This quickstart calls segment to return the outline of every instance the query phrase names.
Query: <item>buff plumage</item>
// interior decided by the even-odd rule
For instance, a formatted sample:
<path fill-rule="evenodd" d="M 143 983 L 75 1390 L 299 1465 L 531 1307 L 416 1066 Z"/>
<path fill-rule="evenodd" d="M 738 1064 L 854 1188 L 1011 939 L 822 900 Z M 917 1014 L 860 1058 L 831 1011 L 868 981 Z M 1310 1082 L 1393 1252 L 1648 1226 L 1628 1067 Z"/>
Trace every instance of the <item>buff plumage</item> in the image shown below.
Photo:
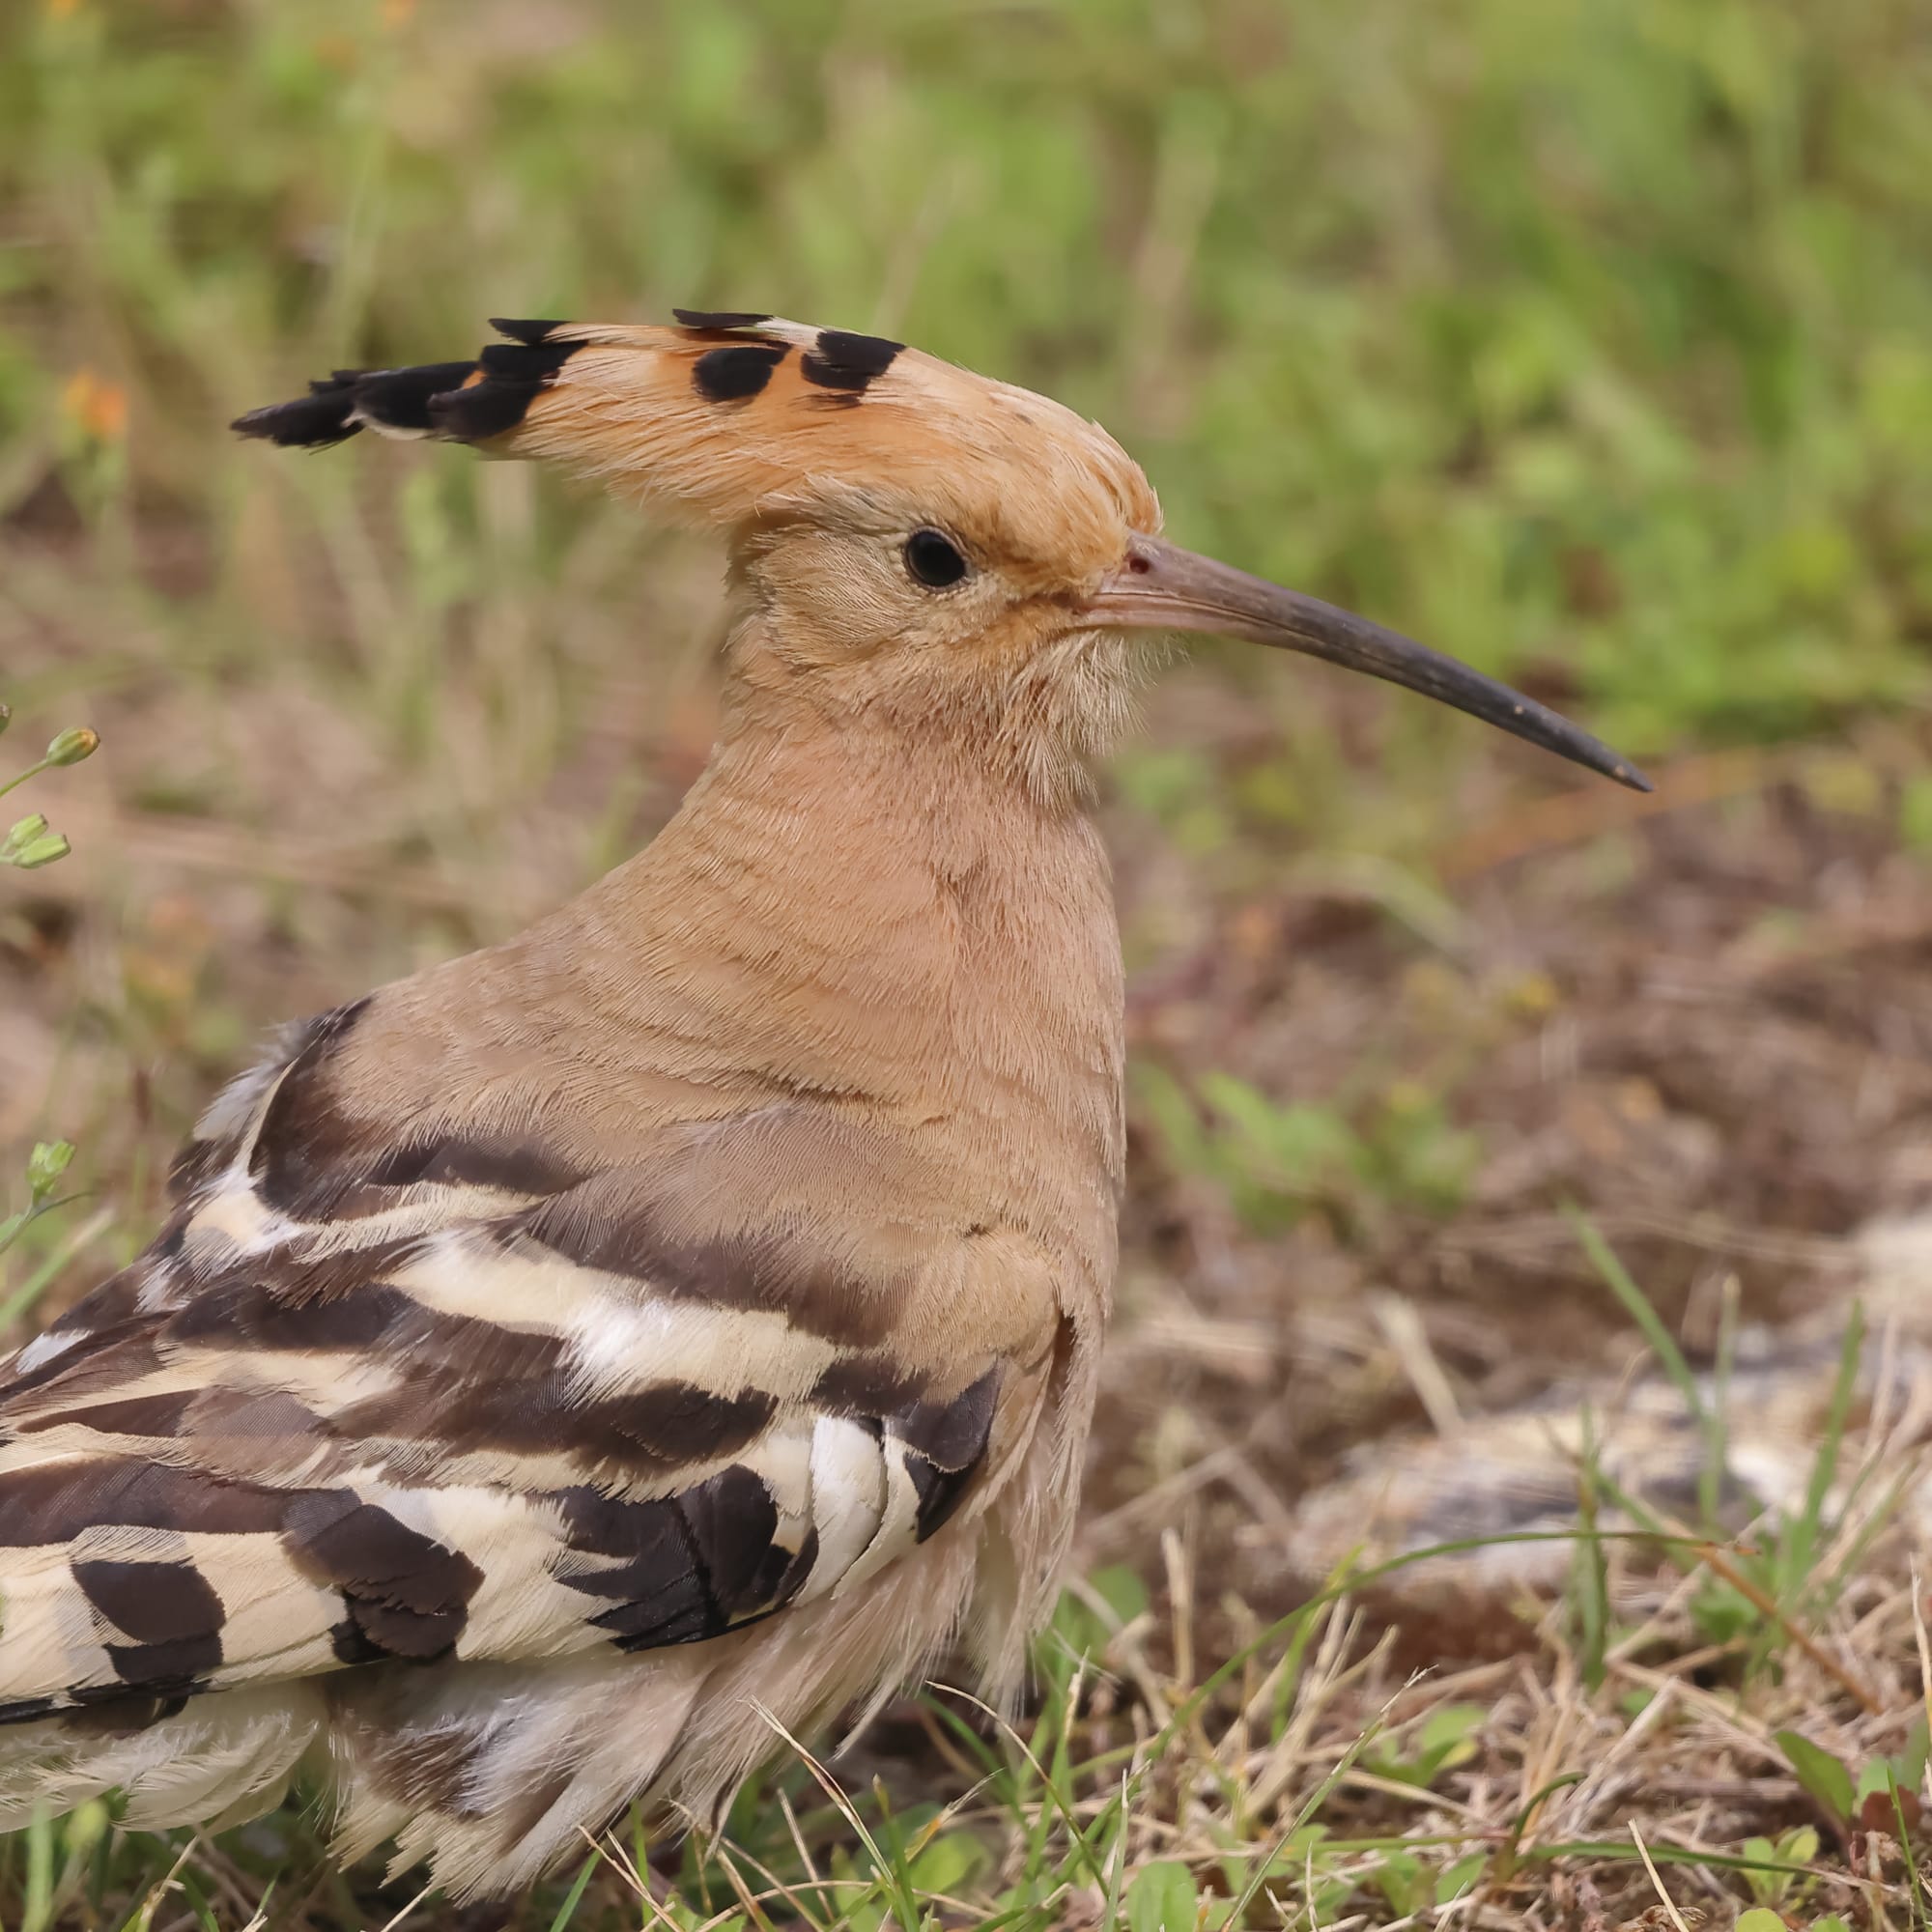
<path fill-rule="evenodd" d="M 876 337 L 740 314 L 682 314 L 673 328 L 512 323 L 474 361 L 338 374 L 236 426 L 280 445 L 324 446 L 366 430 L 545 459 L 727 538 L 734 603 L 720 746 L 677 816 L 645 851 L 525 933 L 295 1026 L 214 1103 L 175 1168 L 172 1218 L 147 1252 L 0 1368 L 0 1827 L 122 1786 L 134 1824 L 228 1823 L 271 1805 L 299 1772 L 327 1790 L 344 1857 L 383 1844 L 462 1894 L 517 1888 L 637 1799 L 666 1820 L 709 1819 L 774 1745 L 961 1650 L 996 1694 L 1015 1685 L 1069 1536 L 1112 1284 L 1123 1156 L 1122 973 L 1104 856 L 1087 813 L 1089 761 L 1127 713 L 1130 628 L 1225 628 L 1393 676 L 1634 782 L 1614 755 L 1540 708 L 1384 632 L 1165 545 L 1148 482 L 1109 436 L 1056 404 Z"/>

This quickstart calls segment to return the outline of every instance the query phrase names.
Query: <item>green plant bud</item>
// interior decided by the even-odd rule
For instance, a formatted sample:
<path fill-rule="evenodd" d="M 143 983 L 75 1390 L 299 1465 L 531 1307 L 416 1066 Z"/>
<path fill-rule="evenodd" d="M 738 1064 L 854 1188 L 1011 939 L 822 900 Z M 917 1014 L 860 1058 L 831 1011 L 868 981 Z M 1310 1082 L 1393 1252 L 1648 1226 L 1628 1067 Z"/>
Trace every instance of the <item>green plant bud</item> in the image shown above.
<path fill-rule="evenodd" d="M 12 717 L 11 707 L 4 702 L 0 700 L 0 734 L 4 734 Z"/>
<path fill-rule="evenodd" d="M 45 836 L 49 826 L 43 815 L 35 812 L 15 822 L 0 840 L 0 861 L 11 863 L 30 844 Z"/>
<path fill-rule="evenodd" d="M 87 758 L 99 747 L 99 735 L 91 726 L 76 726 L 61 731 L 49 744 L 45 756 L 46 762 L 54 766 L 71 766 Z"/>
<path fill-rule="evenodd" d="M 53 863 L 69 855 L 71 849 L 70 841 L 65 835 L 51 834 L 32 843 L 13 859 L 12 863 L 20 869 L 35 869 Z"/>
<path fill-rule="evenodd" d="M 27 1164 L 27 1176 L 31 1197 L 37 1204 L 51 1192 L 71 1164 L 76 1151 L 74 1145 L 64 1141 L 35 1143 Z"/>

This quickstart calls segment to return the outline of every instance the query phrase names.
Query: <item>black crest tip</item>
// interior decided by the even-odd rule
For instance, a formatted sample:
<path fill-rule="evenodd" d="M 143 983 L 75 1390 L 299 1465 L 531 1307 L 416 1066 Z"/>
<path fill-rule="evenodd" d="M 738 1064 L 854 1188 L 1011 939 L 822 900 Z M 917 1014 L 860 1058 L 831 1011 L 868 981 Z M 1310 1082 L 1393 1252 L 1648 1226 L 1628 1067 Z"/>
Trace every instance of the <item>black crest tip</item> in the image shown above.
<path fill-rule="evenodd" d="M 552 319 L 520 319 L 489 318 L 489 326 L 502 335 L 528 348 L 542 345 L 553 331 L 566 326 L 562 321 Z"/>
<path fill-rule="evenodd" d="M 347 388 L 330 386 L 292 402 L 269 406 L 246 412 L 230 423 L 230 431 L 243 438 L 268 440 L 281 447 L 327 447 L 358 434 L 361 425 L 348 420 L 354 398 Z"/>
<path fill-rule="evenodd" d="M 674 307 L 671 312 L 678 325 L 688 328 L 714 331 L 724 331 L 757 327 L 774 319 L 769 313 L 732 311 L 703 311 Z"/>

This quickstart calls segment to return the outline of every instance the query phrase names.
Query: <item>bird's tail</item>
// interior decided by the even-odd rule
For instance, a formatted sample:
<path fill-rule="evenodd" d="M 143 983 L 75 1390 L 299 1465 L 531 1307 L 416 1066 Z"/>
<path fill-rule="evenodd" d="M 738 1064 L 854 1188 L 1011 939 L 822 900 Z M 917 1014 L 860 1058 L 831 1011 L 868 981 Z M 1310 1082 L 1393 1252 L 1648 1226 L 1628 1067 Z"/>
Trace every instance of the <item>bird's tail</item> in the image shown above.
<path fill-rule="evenodd" d="M 279 1804 L 300 1760 L 321 1736 L 324 1715 L 323 1691 L 313 1682 L 299 1681 L 245 1688 L 191 1700 L 168 1716 L 152 1717 L 152 1706 L 133 1710 L 122 1702 L 0 1728 L 0 1833 L 25 1827 L 37 1813 L 56 1816 L 117 1788 L 128 1793 L 127 1826 L 151 1830 L 191 1824 L 214 1831 L 258 1815 Z"/>

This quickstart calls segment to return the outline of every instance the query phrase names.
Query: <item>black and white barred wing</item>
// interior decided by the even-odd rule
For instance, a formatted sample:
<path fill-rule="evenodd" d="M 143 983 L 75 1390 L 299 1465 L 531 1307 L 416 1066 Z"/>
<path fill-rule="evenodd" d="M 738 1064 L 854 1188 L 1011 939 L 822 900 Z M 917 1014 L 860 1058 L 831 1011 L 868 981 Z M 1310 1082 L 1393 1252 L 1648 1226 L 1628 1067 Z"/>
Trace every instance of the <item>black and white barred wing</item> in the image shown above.
<path fill-rule="evenodd" d="M 523 1661 L 695 1642 L 864 1583 L 974 1502 L 999 1458 L 1012 1404 L 1034 1400 L 1035 1368 L 1019 1358 L 981 1356 L 942 1386 L 906 1369 L 869 1318 L 840 1320 L 838 1268 L 802 1235 L 761 1230 L 709 1242 L 668 1238 L 648 1210 L 652 1177 L 612 1169 L 563 1184 L 533 1151 L 452 1140 L 363 1160 L 355 1178 L 273 1157 L 275 1088 L 242 1094 L 243 1122 L 191 1149 L 184 1206 L 162 1241 L 0 1370 L 0 1720 L 29 1721 L 84 1704 L 142 1700 L 151 1712 L 201 1691 L 384 1661 Z"/>

